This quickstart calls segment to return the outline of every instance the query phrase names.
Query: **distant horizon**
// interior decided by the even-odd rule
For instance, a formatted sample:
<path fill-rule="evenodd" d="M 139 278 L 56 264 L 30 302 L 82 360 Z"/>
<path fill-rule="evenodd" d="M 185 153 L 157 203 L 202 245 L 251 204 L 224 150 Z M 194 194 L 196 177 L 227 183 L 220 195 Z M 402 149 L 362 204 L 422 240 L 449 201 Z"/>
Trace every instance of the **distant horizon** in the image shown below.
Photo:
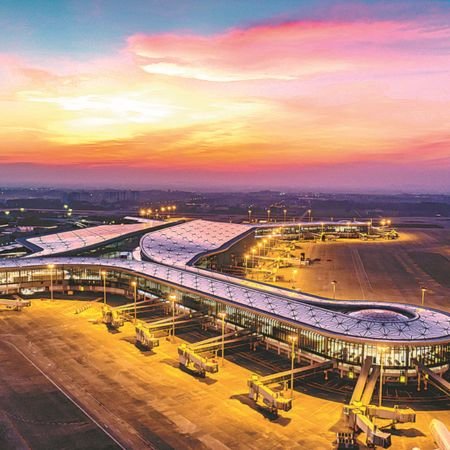
<path fill-rule="evenodd" d="M 408 196 L 413 195 L 450 195 L 450 190 L 427 190 L 429 191 L 415 189 L 407 190 L 374 189 L 370 190 L 350 189 L 346 190 L 342 189 L 331 190 L 330 188 L 286 187 L 245 186 L 232 188 L 225 186 L 204 186 L 200 187 L 184 185 L 177 186 L 161 185 L 150 185 L 146 186 L 140 185 L 86 185 L 83 187 L 76 185 L 67 184 L 53 185 L 48 184 L 4 183 L 0 182 L 0 189 L 49 190 L 98 191 L 135 191 L 139 192 L 150 191 L 201 193 L 240 193 L 244 194 L 264 192 L 295 194 L 307 194 L 316 195 L 320 194 L 353 195 L 376 195 L 393 196 L 404 195 Z"/>

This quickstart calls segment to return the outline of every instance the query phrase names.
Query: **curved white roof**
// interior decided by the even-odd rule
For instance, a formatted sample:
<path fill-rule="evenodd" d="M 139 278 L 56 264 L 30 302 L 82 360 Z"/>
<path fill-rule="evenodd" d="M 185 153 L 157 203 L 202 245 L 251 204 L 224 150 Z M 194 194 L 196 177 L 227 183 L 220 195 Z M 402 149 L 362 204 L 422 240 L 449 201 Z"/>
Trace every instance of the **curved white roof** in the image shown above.
<path fill-rule="evenodd" d="M 34 254 L 27 256 L 29 257 L 55 255 L 96 246 L 115 240 L 122 237 L 150 229 L 164 224 L 166 222 L 154 220 L 145 223 L 106 225 L 102 225 L 46 235 L 22 240 L 24 245 L 37 250 Z"/>
<path fill-rule="evenodd" d="M 80 257 L 49 257 L 47 258 L 12 259 L 0 260 L 0 269 L 14 270 L 22 267 L 45 267 L 49 264 L 54 264 L 59 267 L 66 266 L 94 266 L 124 270 L 198 293 L 222 301 L 257 311 L 282 320 L 329 335 L 364 342 L 368 341 L 407 344 L 431 342 L 450 342 L 450 314 L 432 309 L 392 303 L 345 301 L 330 301 L 298 293 L 292 293 L 278 288 L 270 289 L 266 286 L 227 276 L 189 268 L 189 270 L 167 266 L 152 262 L 127 260 Z M 393 310 L 407 317 L 397 321 L 384 321 L 376 317 L 372 320 L 359 318 L 333 308 L 348 308 L 366 310 L 371 308 Z"/>
<path fill-rule="evenodd" d="M 168 228 L 148 233 L 141 240 L 141 250 L 144 256 L 153 261 L 172 266 L 183 267 L 191 263 L 203 254 L 215 251 L 226 245 L 231 245 L 233 241 L 242 237 L 247 233 L 251 232 L 253 227 L 248 225 L 208 221 L 204 220 L 195 220 Z"/>
<path fill-rule="evenodd" d="M 142 254 L 146 259 L 171 266 L 182 267 L 194 264 L 197 259 L 203 255 L 227 249 L 229 247 L 247 234 L 260 229 L 287 227 L 319 228 L 327 225 L 340 226 L 349 223 L 354 226 L 365 226 L 368 222 L 278 222 L 250 224 L 240 224 L 210 221 L 199 219 L 161 230 L 148 233 L 142 239 L 140 244 Z"/>

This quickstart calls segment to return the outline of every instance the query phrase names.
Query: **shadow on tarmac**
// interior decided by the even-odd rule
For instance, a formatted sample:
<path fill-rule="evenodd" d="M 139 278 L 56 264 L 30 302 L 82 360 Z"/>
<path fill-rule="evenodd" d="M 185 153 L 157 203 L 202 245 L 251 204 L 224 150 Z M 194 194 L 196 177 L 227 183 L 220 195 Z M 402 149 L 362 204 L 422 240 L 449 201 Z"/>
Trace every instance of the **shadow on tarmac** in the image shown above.
<path fill-rule="evenodd" d="M 107 327 L 108 332 L 111 334 L 120 334 L 121 332 L 121 331 L 115 328 L 109 328 Z"/>
<path fill-rule="evenodd" d="M 259 405 L 248 397 L 248 395 L 244 394 L 231 395 L 230 399 L 237 400 L 242 404 L 248 406 L 252 409 L 260 413 L 265 419 L 269 420 L 273 423 L 277 424 L 284 427 L 290 423 L 292 419 L 290 418 L 284 417 L 277 414 L 272 413 L 269 409 L 263 406 Z"/>
<path fill-rule="evenodd" d="M 419 430 L 415 428 L 403 429 L 398 429 L 390 427 L 391 428 L 387 427 L 382 429 L 387 429 L 391 434 L 395 436 L 399 436 L 411 438 L 427 436 L 424 433 Z"/>
<path fill-rule="evenodd" d="M 132 345 L 138 349 L 141 355 L 146 356 L 146 357 L 156 355 L 156 352 L 152 350 L 147 349 L 147 348 L 138 342 L 136 340 L 134 337 L 127 336 L 120 339 L 120 340 Z"/>

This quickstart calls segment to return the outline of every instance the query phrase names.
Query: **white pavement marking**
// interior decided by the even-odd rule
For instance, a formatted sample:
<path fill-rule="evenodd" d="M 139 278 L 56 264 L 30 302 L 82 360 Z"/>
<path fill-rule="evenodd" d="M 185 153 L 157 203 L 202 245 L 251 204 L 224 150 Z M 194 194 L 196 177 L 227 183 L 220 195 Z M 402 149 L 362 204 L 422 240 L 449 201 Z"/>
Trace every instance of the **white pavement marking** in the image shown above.
<path fill-rule="evenodd" d="M 127 450 L 112 434 L 93 417 L 79 404 L 68 394 L 42 370 L 14 344 L 8 341 L 2 341 L 12 347 L 27 361 L 37 370 L 55 387 L 73 404 L 80 410 L 94 423 L 112 440 L 123 450 Z"/>

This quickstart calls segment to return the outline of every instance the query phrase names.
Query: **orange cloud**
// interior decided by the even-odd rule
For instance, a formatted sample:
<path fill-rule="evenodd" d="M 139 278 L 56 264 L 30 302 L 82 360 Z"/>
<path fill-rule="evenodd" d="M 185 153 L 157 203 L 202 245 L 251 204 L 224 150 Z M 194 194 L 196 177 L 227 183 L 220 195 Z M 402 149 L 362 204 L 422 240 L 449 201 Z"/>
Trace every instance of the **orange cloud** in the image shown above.
<path fill-rule="evenodd" d="M 450 42 L 450 28 L 436 26 L 425 18 L 417 21 L 324 21 L 271 24 L 232 30 L 211 36 L 177 34 L 135 35 L 130 37 L 125 48 L 119 54 L 81 63 L 68 59 L 31 62 L 12 55 L 0 55 L 2 75 L 0 105 L 2 117 L 0 128 L 0 156 L 3 162 L 97 166 L 142 167 L 157 171 L 165 167 L 181 171 L 228 171 L 245 173 L 275 170 L 288 173 L 295 168 L 324 167 L 332 163 L 345 164 L 380 161 L 384 158 L 404 158 L 415 163 L 448 157 L 448 146 L 436 142 L 447 142 L 450 96 L 447 79 L 450 63 L 444 42 Z"/>

